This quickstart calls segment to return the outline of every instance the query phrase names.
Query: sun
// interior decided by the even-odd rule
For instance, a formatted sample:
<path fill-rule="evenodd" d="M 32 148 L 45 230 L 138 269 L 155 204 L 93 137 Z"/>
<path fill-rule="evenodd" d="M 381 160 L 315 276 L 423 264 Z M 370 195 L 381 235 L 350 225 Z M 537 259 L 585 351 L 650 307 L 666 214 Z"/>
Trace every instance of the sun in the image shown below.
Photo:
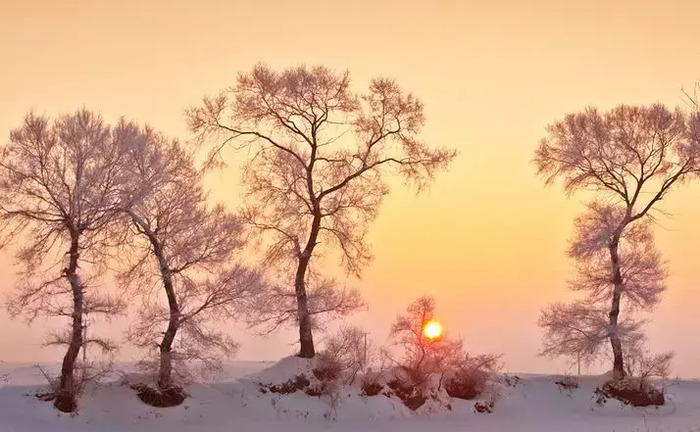
<path fill-rule="evenodd" d="M 427 338 L 432 340 L 438 338 L 442 335 L 443 331 L 442 326 L 439 322 L 433 320 L 429 320 L 424 326 L 423 330 L 424 334 Z"/>

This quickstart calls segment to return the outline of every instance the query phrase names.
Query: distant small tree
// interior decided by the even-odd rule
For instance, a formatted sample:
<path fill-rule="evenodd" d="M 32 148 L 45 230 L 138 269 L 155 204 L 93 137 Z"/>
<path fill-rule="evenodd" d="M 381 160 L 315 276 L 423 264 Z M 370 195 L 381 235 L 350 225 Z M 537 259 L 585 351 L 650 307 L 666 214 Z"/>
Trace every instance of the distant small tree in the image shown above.
<path fill-rule="evenodd" d="M 548 127 L 547 134 L 538 147 L 535 157 L 538 173 L 545 176 L 547 184 L 562 178 L 567 194 L 584 189 L 594 191 L 614 205 L 608 216 L 606 230 L 599 230 L 607 255 L 606 264 L 610 278 L 599 281 L 600 293 L 607 291 L 610 296 L 610 307 L 608 315 L 609 336 L 614 358 L 613 370 L 618 378 L 624 376 L 623 352 L 618 330 L 621 299 L 626 290 L 624 283 L 623 264 L 620 257 L 620 243 L 624 233 L 638 223 L 651 217 L 651 213 L 658 203 L 673 188 L 697 173 L 700 147 L 700 117 L 696 114 L 686 115 L 680 109 L 673 112 L 661 105 L 643 106 L 629 106 L 621 105 L 606 113 L 590 108 L 580 113 L 570 114 Z M 596 257 L 582 260 L 588 265 L 599 266 L 601 257 L 596 251 Z M 641 293 L 638 300 L 647 301 Z"/>
<path fill-rule="evenodd" d="M 434 319 L 435 304 L 434 297 L 422 296 L 408 306 L 405 313 L 398 315 L 391 328 L 389 336 L 393 343 L 401 347 L 404 357 L 400 364 L 413 371 L 421 371 L 423 375 L 439 371 L 441 364 L 456 356 L 450 354 L 454 351 L 461 351 L 461 344 L 447 339 L 443 335 L 432 340 L 426 336 L 424 331 L 426 324 Z"/>
<path fill-rule="evenodd" d="M 411 380 L 411 384 L 419 387 L 424 385 L 432 374 L 440 374 L 440 385 L 442 385 L 442 377 L 446 374 L 452 376 L 448 382 L 448 391 L 462 398 L 473 398 L 484 390 L 490 376 L 500 368 L 498 355 L 483 355 L 473 356 L 467 352 L 461 339 L 442 334 L 434 338 L 427 337 L 424 330 L 427 323 L 434 319 L 435 302 L 432 297 L 422 296 L 408 306 L 405 313 L 398 315 L 391 328 L 390 340 L 403 351 L 403 358 L 395 362 L 406 372 Z"/>
<path fill-rule="evenodd" d="M 368 224 L 377 216 L 382 199 L 390 192 L 386 179 L 392 172 L 423 187 L 437 172 L 446 168 L 455 156 L 455 151 L 430 148 L 421 141 L 420 134 L 424 122 L 423 105 L 414 95 L 403 92 L 393 80 L 373 79 L 366 94 L 358 95 L 351 91 L 349 73 L 337 73 L 321 66 L 291 68 L 278 73 L 263 65 L 257 65 L 251 72 L 240 74 L 235 86 L 216 97 L 204 99 L 203 105 L 188 111 L 190 127 L 200 138 L 217 140 L 211 160 L 219 160 L 220 150 L 232 142 L 239 148 L 251 148 L 253 156 L 245 168 L 244 181 L 249 199 L 247 214 L 248 222 L 270 237 L 266 258 L 267 263 L 280 265 L 285 270 L 280 288 L 271 293 L 272 299 L 282 302 L 284 314 L 272 313 L 271 322 L 276 325 L 293 318 L 299 326 L 300 356 L 309 358 L 316 354 L 312 334 L 313 319 L 323 314 L 345 313 L 359 305 L 357 294 L 337 295 L 337 283 L 313 269 L 314 257 L 319 255 L 318 244 L 328 251 L 334 246 L 342 254 L 341 262 L 349 273 L 357 276 L 372 257 L 365 240 Z M 291 300 L 296 309 L 294 316 L 287 313 Z"/>
<path fill-rule="evenodd" d="M 202 184 L 202 172 L 195 168 L 193 156 L 176 142 L 171 142 L 149 129 L 145 129 L 142 135 L 144 139 L 134 145 L 125 161 L 125 169 L 135 184 L 149 185 L 142 199 L 120 210 L 135 236 L 131 238 L 131 247 L 127 249 L 129 267 L 119 276 L 143 301 L 138 320 L 131 330 L 131 338 L 137 345 L 147 349 L 158 347 L 157 385 L 162 394 L 176 389 L 173 375 L 174 363 L 178 365 L 179 372 L 184 373 L 185 362 L 197 360 L 209 366 L 217 366 L 222 354 L 230 354 L 238 346 L 225 333 L 215 330 L 212 321 L 228 316 L 233 316 L 251 294 L 261 288 L 261 278 L 258 273 L 235 261 L 236 255 L 243 246 L 241 220 L 219 205 L 209 208 Z"/>
<path fill-rule="evenodd" d="M 91 343 L 110 349 L 109 342 L 94 336 L 83 337 L 84 319 L 87 314 L 112 314 L 120 310 L 122 305 L 112 298 L 98 295 L 95 276 L 100 272 L 89 273 L 89 269 L 98 270 L 109 239 L 105 234 L 107 226 L 113 222 L 116 209 L 127 200 L 135 198 L 134 191 L 124 190 L 125 180 L 121 162 L 130 146 L 135 126 L 122 120 L 114 128 L 106 124 L 100 116 L 84 109 L 70 115 L 64 115 L 55 120 L 29 112 L 21 126 L 11 132 L 9 143 L 3 147 L 0 162 L 0 230 L 7 240 L 20 239 L 22 243 L 16 256 L 23 269 L 18 292 L 8 304 L 12 314 L 27 313 L 30 321 L 41 315 L 66 317 L 72 320 L 68 332 L 54 334 L 48 343 L 68 346 L 62 363 L 60 379 L 55 388 L 55 407 L 61 411 L 70 412 L 76 409 L 76 396 L 79 390 L 74 371 L 80 349 Z"/>

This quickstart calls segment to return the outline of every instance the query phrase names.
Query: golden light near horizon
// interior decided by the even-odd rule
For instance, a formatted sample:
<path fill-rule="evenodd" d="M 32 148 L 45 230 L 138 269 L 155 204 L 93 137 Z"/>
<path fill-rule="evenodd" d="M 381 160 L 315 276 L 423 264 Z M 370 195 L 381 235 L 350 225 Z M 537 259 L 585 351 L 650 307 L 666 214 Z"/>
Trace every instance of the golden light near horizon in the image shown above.
<path fill-rule="evenodd" d="M 434 320 L 430 320 L 424 325 L 423 332 L 426 337 L 431 340 L 437 339 L 443 335 L 443 331 L 442 325 L 438 322 Z"/>

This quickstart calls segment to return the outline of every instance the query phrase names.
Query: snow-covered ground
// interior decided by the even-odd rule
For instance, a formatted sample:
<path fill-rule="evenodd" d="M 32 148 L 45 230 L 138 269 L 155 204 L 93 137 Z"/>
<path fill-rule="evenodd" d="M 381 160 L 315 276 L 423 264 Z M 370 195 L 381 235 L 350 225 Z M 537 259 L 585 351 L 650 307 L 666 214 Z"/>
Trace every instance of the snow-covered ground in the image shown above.
<path fill-rule="evenodd" d="M 116 373 L 112 381 L 89 389 L 80 400 L 80 412 L 75 416 L 58 413 L 50 403 L 38 401 L 33 395 L 45 383 L 43 375 L 36 366 L 0 365 L 0 432 L 41 431 L 102 432 L 127 431 L 261 431 L 309 432 L 314 431 L 396 431 L 411 432 L 476 431 L 499 432 L 521 431 L 534 432 L 593 432 L 597 431 L 616 432 L 700 432 L 700 381 L 672 381 L 667 383 L 667 404 L 660 408 L 634 408 L 610 401 L 602 406 L 595 403 L 593 391 L 603 377 L 582 377 L 579 388 L 570 392 L 560 390 L 554 381 L 561 377 L 538 375 L 522 375 L 517 386 L 504 388 L 492 414 L 474 412 L 474 401 L 450 400 L 452 410 L 417 414 L 410 411 L 397 399 L 384 396 L 362 397 L 357 387 L 341 388 L 339 402 L 334 410 L 328 400 L 299 392 L 289 395 L 261 393 L 258 382 L 269 382 L 294 374 L 294 360 L 286 359 L 271 369 L 269 363 L 237 362 L 229 364 L 223 374 L 210 382 L 193 385 L 188 388 L 191 396 L 182 406 L 156 409 L 144 405 Z"/>

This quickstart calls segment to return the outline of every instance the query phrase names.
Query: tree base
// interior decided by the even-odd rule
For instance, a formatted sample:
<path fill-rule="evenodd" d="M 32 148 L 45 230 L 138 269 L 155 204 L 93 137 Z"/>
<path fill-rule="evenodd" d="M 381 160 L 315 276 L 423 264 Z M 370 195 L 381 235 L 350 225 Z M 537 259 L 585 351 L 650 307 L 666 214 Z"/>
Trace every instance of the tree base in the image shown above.
<path fill-rule="evenodd" d="M 55 395 L 54 403 L 54 407 L 58 410 L 65 413 L 71 413 L 77 411 L 77 403 L 74 395 L 69 393 L 60 393 Z"/>
<path fill-rule="evenodd" d="M 150 406 L 157 407 L 170 407 L 182 404 L 188 395 L 184 391 L 181 387 L 177 386 L 170 387 L 166 389 L 155 389 L 145 384 L 136 384 L 131 386 L 132 389 L 136 390 L 138 396 L 142 402 Z"/>
<path fill-rule="evenodd" d="M 636 407 L 655 406 L 663 406 L 666 400 L 662 391 L 650 385 L 640 385 L 639 379 L 625 378 L 625 379 L 608 381 L 600 387 L 595 390 L 595 394 L 598 395 L 598 403 L 604 403 L 606 398 L 614 398 L 627 405 L 631 405 Z"/>

